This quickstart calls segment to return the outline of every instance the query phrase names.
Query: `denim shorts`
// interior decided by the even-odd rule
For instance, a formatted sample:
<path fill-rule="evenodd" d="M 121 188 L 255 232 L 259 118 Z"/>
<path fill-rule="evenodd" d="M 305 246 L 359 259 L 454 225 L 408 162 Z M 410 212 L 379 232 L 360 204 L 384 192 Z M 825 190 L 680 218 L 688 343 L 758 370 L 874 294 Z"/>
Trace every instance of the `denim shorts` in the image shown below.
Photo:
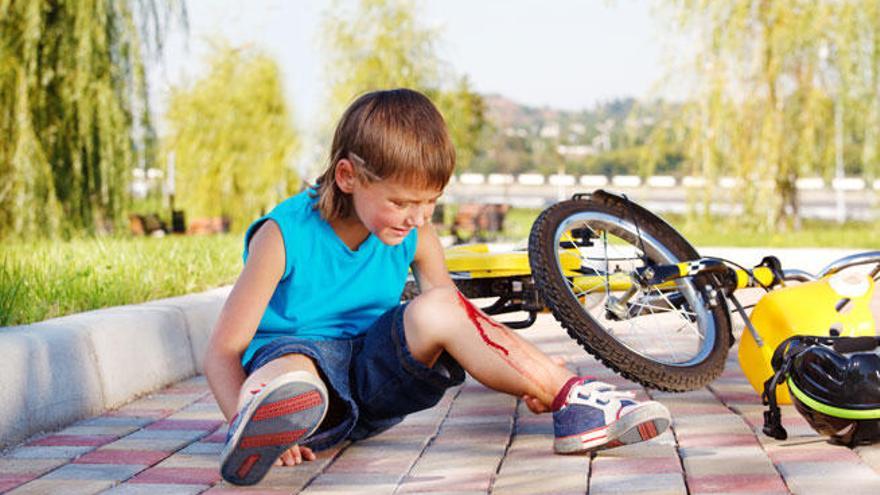
<path fill-rule="evenodd" d="M 320 341 L 293 337 L 280 337 L 259 348 L 245 366 L 245 372 L 249 374 L 271 361 L 287 354 L 303 354 L 313 359 L 332 394 L 331 407 L 340 406 L 348 409 L 340 413 L 341 421 L 329 426 L 322 426 L 302 444 L 316 451 L 326 449 L 344 440 L 359 440 L 381 432 L 400 422 L 405 415 L 434 406 L 443 396 L 447 388 L 463 383 L 465 377 L 464 370 L 451 356 L 444 352 L 433 367 L 427 367 L 412 356 L 405 340 L 403 317 L 406 304 L 402 304 L 386 312 L 375 321 L 362 336 L 353 339 Z M 341 411 L 331 411 L 335 417 Z"/>

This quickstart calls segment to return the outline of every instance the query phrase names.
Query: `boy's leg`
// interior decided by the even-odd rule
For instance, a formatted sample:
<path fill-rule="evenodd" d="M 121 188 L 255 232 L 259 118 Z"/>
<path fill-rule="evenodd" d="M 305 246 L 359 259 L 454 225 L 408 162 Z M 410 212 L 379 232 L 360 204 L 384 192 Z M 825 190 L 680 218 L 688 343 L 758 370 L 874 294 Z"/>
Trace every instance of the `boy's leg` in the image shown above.
<path fill-rule="evenodd" d="M 349 434 L 348 439 L 358 440 L 378 434 L 403 420 L 406 415 L 433 407 L 439 402 L 450 388 L 462 384 L 466 378 L 464 369 L 446 354 L 430 367 L 414 357 L 409 349 L 405 332 L 404 316 L 408 304 L 392 308 L 382 315 L 366 330 L 363 340 L 357 342 L 353 349 L 350 371 L 350 390 L 358 411 L 356 426 Z"/>
<path fill-rule="evenodd" d="M 258 369 L 248 376 L 241 388 L 239 393 L 237 410 L 241 409 L 254 392 L 258 391 L 266 384 L 281 375 L 297 371 L 308 372 L 320 381 L 320 375 L 314 362 L 310 357 L 300 354 L 287 354 L 271 361 Z M 304 460 L 315 460 L 314 454 L 309 448 L 295 446 L 286 452 L 276 461 L 275 465 L 285 465 L 289 466 L 298 464 Z"/>
<path fill-rule="evenodd" d="M 320 376 L 313 360 L 307 356 L 300 354 L 286 354 L 262 366 L 249 375 L 242 386 L 239 394 L 238 403 L 239 410 L 250 398 L 253 394 L 275 378 L 284 374 L 296 371 L 304 371 L 312 374 L 316 379 L 320 380 Z"/>
<path fill-rule="evenodd" d="M 413 357 L 430 367 L 445 350 L 480 382 L 493 389 L 519 396 L 533 397 L 540 402 L 540 406 L 529 404 L 530 409 L 537 412 L 552 410 L 554 418 L 554 450 L 559 453 L 581 453 L 633 443 L 653 438 L 663 432 L 669 425 L 670 417 L 665 407 L 654 401 L 636 402 L 631 394 L 617 391 L 610 385 L 587 378 L 578 378 L 510 329 L 491 320 L 453 288 L 437 288 L 426 292 L 408 305 L 404 318 L 406 340 Z"/>
<path fill-rule="evenodd" d="M 254 371 L 246 380 L 240 392 L 238 412 L 230 424 L 225 447 L 221 455 L 221 471 L 223 478 L 234 484 L 249 485 L 259 482 L 270 468 L 282 454 L 287 455 L 296 444 L 310 435 L 318 428 L 325 416 L 328 404 L 328 391 L 311 359 L 303 355 L 287 354 L 271 361 Z"/>
<path fill-rule="evenodd" d="M 490 388 L 514 395 L 534 397 L 549 409 L 557 394 L 575 375 L 510 329 L 491 320 L 453 288 L 435 288 L 421 295 L 409 304 L 404 316 L 404 326 L 407 343 L 414 358 L 431 367 L 445 349 L 477 380 Z"/>

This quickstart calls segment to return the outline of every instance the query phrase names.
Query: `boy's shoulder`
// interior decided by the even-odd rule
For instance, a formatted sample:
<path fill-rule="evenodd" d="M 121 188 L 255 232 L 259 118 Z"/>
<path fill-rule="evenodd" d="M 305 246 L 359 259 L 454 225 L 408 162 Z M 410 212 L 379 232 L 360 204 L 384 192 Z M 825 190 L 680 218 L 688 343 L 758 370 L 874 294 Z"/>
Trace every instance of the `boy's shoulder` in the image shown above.
<path fill-rule="evenodd" d="M 286 199 L 277 205 L 273 209 L 269 216 L 281 215 L 286 216 L 293 216 L 300 219 L 317 214 L 314 205 L 317 199 L 312 196 L 313 189 L 309 188 L 301 192 Z"/>
<path fill-rule="evenodd" d="M 274 207 L 270 212 L 254 222 L 249 230 L 249 237 L 250 231 L 267 220 L 273 220 L 277 225 L 287 243 L 292 239 L 291 235 L 295 232 L 300 232 L 304 229 L 318 229 L 320 222 L 320 214 L 314 207 L 317 199 L 309 194 L 311 188 L 285 199 Z"/>

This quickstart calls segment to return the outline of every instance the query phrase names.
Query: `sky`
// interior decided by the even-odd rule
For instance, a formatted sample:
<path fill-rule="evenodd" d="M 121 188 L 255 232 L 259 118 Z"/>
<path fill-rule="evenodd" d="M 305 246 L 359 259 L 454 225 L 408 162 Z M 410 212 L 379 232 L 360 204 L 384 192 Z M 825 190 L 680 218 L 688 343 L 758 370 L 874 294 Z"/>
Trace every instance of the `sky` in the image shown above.
<path fill-rule="evenodd" d="M 438 53 L 457 75 L 467 75 L 477 91 L 502 95 L 521 103 L 570 110 L 584 109 L 616 97 L 642 97 L 650 95 L 665 72 L 664 51 L 650 0 L 421 0 L 419 18 L 424 26 L 439 28 Z M 179 28 L 170 30 L 162 63 L 154 61 L 149 72 L 152 96 L 159 114 L 163 113 L 169 87 L 196 79 L 205 72 L 204 62 L 212 39 L 223 38 L 235 45 L 250 45 L 266 51 L 278 61 L 284 78 L 285 91 L 297 128 L 308 128 L 318 124 L 327 92 L 320 41 L 322 15 L 332 3 L 328 0 L 187 0 L 189 30 L 186 34 Z"/>

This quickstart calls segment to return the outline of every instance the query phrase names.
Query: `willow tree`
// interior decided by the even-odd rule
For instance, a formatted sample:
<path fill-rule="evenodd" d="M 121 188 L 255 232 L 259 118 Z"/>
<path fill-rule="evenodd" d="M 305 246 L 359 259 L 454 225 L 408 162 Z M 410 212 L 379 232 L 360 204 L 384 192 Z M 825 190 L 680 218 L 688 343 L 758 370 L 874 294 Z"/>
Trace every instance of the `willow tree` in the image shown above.
<path fill-rule="evenodd" d="M 122 220 L 132 168 L 145 163 L 150 151 L 152 132 L 143 63 L 145 51 L 160 50 L 164 28 L 174 17 L 186 18 L 182 4 L 149 0 L 86 0 L 22 1 L 0 0 L 0 238 L 21 237 L 107 230 Z"/>
<path fill-rule="evenodd" d="M 835 165 L 835 153 L 843 154 L 847 145 L 851 151 L 844 156 L 860 161 L 859 170 L 876 171 L 878 102 L 877 70 L 880 53 L 880 19 L 876 0 L 733 0 L 719 3 L 705 0 L 667 0 L 667 4 L 692 42 L 694 79 L 693 98 L 684 106 L 683 119 L 687 131 L 686 154 L 693 171 L 711 179 L 724 175 L 738 176 L 744 186 L 736 191 L 751 224 L 768 228 L 790 227 L 798 218 L 797 178 L 805 174 L 819 174 L 831 179 Z M 706 190 L 703 204 L 708 204 L 714 192 Z M 869 109 L 864 119 L 856 114 L 857 109 Z M 853 146 L 860 147 L 862 153 L 851 153 Z"/>
<path fill-rule="evenodd" d="M 207 74 L 192 84 L 173 88 L 166 117 L 168 132 L 163 138 L 163 153 L 174 153 L 176 199 L 189 217 L 225 217 L 230 219 L 234 229 L 241 229 L 298 188 L 297 176 L 292 167 L 292 160 L 299 143 L 284 96 L 280 71 L 274 59 L 259 50 L 216 45 L 212 54 Z"/>
<path fill-rule="evenodd" d="M 326 70 L 330 84 L 328 112 L 333 122 L 341 115 L 345 107 L 361 94 L 368 91 L 404 87 L 421 91 L 434 101 L 448 124 L 457 152 L 459 165 L 466 169 L 480 148 L 480 140 L 486 126 L 485 105 L 482 97 L 474 91 L 467 77 L 455 75 L 437 54 L 436 46 L 440 36 L 439 31 L 421 25 L 418 20 L 418 4 L 413 0 L 360 0 L 352 11 L 337 1 L 325 15 L 323 26 L 325 51 L 327 55 Z"/>

